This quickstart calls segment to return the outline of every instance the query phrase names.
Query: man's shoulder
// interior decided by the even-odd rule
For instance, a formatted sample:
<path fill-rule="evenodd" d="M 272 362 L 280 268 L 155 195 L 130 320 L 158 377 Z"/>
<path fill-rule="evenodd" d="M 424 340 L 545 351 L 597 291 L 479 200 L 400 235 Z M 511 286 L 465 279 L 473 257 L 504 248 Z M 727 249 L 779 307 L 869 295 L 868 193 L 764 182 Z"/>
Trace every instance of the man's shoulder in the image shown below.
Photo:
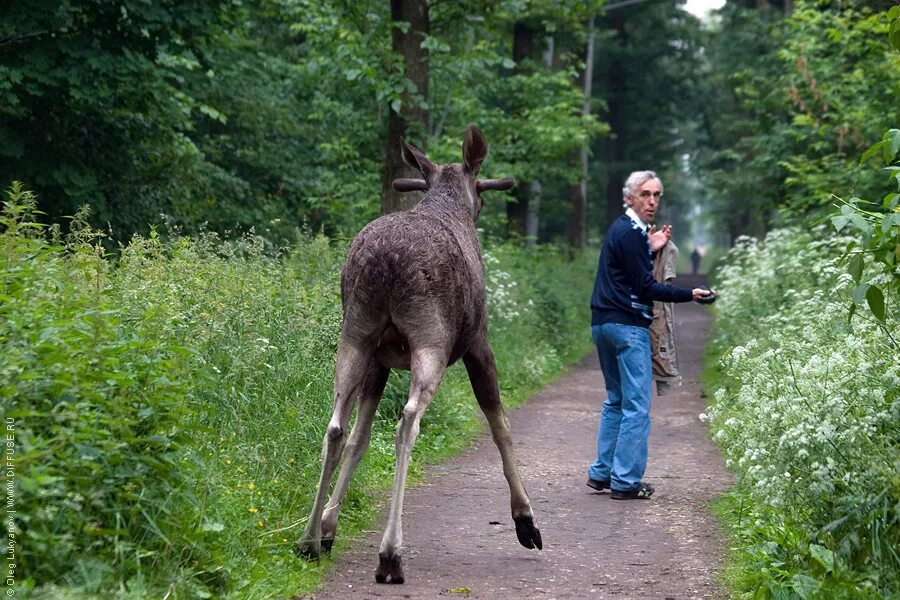
<path fill-rule="evenodd" d="M 646 235 L 640 226 L 632 220 L 627 215 L 623 215 L 615 220 L 611 226 L 608 235 L 611 235 L 619 243 L 634 244 L 638 244 L 642 242 Z"/>
<path fill-rule="evenodd" d="M 624 235 L 626 232 L 635 231 L 639 236 L 642 231 L 641 227 L 625 214 L 623 214 L 616 218 L 609 227 L 608 234 Z"/>

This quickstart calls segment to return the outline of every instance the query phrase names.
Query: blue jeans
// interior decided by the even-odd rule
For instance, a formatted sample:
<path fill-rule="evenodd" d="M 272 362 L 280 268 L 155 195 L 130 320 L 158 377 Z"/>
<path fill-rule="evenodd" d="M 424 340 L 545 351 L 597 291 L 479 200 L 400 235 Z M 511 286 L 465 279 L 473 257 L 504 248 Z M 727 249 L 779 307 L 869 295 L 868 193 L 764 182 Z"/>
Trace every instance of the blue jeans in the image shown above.
<path fill-rule="evenodd" d="M 612 489 L 622 491 L 633 490 L 642 479 L 647 464 L 652 382 L 651 351 L 649 329 L 642 327 L 608 323 L 592 327 L 592 336 L 596 345 L 607 392 L 607 397 L 600 418 L 597 446 L 597 459 L 588 469 L 589 478 L 599 480 L 610 480 Z"/>

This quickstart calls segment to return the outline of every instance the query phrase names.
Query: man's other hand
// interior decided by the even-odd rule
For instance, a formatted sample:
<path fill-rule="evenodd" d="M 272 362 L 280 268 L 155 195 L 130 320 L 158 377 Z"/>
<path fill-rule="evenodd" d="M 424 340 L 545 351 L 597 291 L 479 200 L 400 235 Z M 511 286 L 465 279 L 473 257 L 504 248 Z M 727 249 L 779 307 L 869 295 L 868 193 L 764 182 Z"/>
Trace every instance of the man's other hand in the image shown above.
<path fill-rule="evenodd" d="M 651 251 L 655 253 L 667 244 L 671 236 L 672 226 L 670 225 L 664 225 L 661 229 L 657 230 L 656 225 L 652 225 L 648 232 L 650 247 Z"/>

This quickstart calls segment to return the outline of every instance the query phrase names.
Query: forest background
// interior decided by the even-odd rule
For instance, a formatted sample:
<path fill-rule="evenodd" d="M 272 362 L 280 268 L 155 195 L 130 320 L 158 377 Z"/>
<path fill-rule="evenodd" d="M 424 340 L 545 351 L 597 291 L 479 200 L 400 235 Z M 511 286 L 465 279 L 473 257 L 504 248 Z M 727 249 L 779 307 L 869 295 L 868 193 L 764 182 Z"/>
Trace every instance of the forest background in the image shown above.
<path fill-rule="evenodd" d="M 705 262 L 738 244 L 722 274 L 723 291 L 758 293 L 723 316 L 709 376 L 718 404 L 709 412 L 723 448 L 755 448 L 759 455 L 732 458 L 745 486 L 736 490 L 736 535 L 748 535 L 757 550 L 735 558 L 738 587 L 806 597 L 815 584 L 878 594 L 897 589 L 897 476 L 897 409 L 898 203 L 900 9 L 895 1 L 730 0 L 705 23 L 668 0 L 579 1 L 571 0 L 312 2 L 302 0 L 66 2 L 30 0 L 4 6 L 0 21 L 0 183 L 9 187 L 3 215 L 2 396 L 4 416 L 17 424 L 18 586 L 36 597 L 142 597 L 164 590 L 178 597 L 277 597 L 314 585 L 320 568 L 289 557 L 290 534 L 306 510 L 327 408 L 339 312 L 336 278 L 347 242 L 370 218 L 415 203 L 390 191 L 391 179 L 408 174 L 397 153 L 401 136 L 441 162 L 458 161 L 462 131 L 472 121 L 483 129 L 491 149 L 483 174 L 518 179 L 514 193 L 490 195 L 479 222 L 486 248 L 493 341 L 509 384 L 504 398 L 518 400 L 586 350 L 584 311 L 599 237 L 621 208 L 621 185 L 630 170 L 652 168 L 667 186 L 660 221 L 673 223 L 683 257 L 699 246 Z M 777 462 L 760 438 L 749 441 L 735 433 L 755 418 L 744 383 L 774 342 L 750 336 L 745 324 L 792 309 L 783 298 L 802 292 L 818 293 L 806 318 L 827 304 L 846 336 L 822 342 L 856 347 L 882 367 L 853 408 L 878 417 L 846 445 L 873 444 L 884 462 L 861 483 L 847 477 L 843 496 L 827 485 L 799 504 L 772 475 Z M 466 441 L 448 441 L 454 430 L 473 430 L 472 410 L 459 376 L 416 451 L 432 461 Z M 370 519 L 371 493 L 390 470 L 389 424 L 376 438 L 362 493 L 348 501 L 348 532 Z M 838 480 L 860 470 L 854 453 L 836 449 L 827 478 Z M 810 461 L 809 472 L 821 472 L 822 453 L 842 446 L 829 438 Z M 796 514 L 765 506 L 775 489 Z M 309 427 L 270 427 L 272 413 Z M 385 402 L 384 422 L 389 422 L 403 399 Z M 788 261 L 813 247 L 806 264 Z M 810 348 L 791 348 L 809 364 Z M 773 336 L 798 325 L 775 323 Z M 759 435 L 792 429 L 782 422 Z M 780 373 L 795 388 L 794 373 Z"/>

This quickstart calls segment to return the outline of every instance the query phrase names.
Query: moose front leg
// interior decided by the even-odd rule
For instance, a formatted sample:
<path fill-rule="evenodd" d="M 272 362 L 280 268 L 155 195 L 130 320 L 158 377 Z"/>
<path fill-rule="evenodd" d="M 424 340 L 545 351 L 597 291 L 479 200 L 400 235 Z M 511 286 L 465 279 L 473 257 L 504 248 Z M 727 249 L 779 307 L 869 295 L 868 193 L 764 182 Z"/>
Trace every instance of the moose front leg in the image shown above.
<path fill-rule="evenodd" d="M 542 549 L 542 538 L 539 530 L 535 525 L 532 507 L 517 467 L 508 418 L 501 404 L 494 357 L 485 335 L 483 341 L 467 354 L 463 358 L 475 396 L 489 424 L 494 441 L 500 452 L 504 475 L 510 487 L 512 517 L 514 521 L 518 540 L 524 547 Z"/>

